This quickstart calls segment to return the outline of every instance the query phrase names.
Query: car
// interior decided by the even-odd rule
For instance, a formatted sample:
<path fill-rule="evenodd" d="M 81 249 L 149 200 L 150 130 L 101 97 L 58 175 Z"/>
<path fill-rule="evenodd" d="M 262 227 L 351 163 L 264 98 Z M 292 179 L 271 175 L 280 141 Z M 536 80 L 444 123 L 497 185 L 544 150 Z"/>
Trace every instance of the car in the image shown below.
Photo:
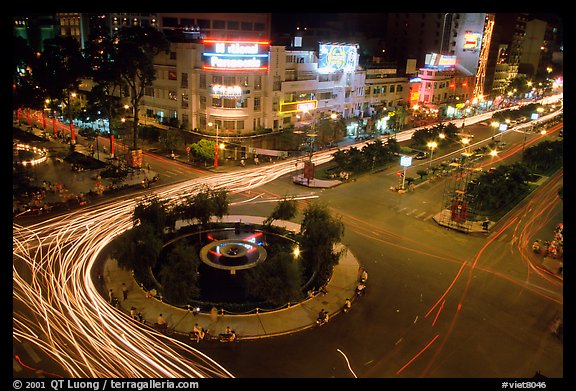
<path fill-rule="evenodd" d="M 427 152 L 419 151 L 414 157 L 414 159 L 419 160 L 420 160 L 424 159 L 428 157 L 428 153 Z"/>

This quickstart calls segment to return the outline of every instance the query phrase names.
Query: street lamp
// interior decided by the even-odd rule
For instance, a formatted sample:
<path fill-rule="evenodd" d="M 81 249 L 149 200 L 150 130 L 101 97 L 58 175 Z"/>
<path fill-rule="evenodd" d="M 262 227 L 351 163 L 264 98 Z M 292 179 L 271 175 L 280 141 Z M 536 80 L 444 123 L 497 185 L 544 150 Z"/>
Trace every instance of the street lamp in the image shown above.
<path fill-rule="evenodd" d="M 465 137 L 463 138 L 462 138 L 461 142 L 463 143 L 465 148 L 465 152 L 467 152 L 467 147 L 470 142 L 470 139 L 466 137 Z"/>
<path fill-rule="evenodd" d="M 218 167 L 218 158 L 220 145 L 219 144 L 219 127 L 217 122 L 215 123 L 209 122 L 208 125 L 209 126 L 211 127 L 215 125 L 216 127 L 216 137 L 215 150 L 214 167 Z"/>
<path fill-rule="evenodd" d="M 438 146 L 437 142 L 433 141 L 429 142 L 428 141 L 427 146 L 431 149 L 429 165 L 429 171 L 431 168 L 431 166 L 433 154 L 434 149 Z"/>

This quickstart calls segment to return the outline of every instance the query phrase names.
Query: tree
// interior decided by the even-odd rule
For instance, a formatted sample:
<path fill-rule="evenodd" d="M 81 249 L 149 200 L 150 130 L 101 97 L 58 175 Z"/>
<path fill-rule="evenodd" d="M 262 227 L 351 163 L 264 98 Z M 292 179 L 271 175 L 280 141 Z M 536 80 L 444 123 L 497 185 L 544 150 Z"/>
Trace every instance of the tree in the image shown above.
<path fill-rule="evenodd" d="M 178 144 L 180 140 L 180 131 L 175 129 L 170 128 L 166 131 L 162 131 L 160 138 L 164 146 L 167 150 L 171 150 L 175 149 Z"/>
<path fill-rule="evenodd" d="M 31 66 L 34 64 L 35 54 L 33 50 L 28 44 L 26 40 L 19 36 L 13 33 L 13 54 L 12 58 L 13 64 L 12 72 L 13 96 L 13 108 L 25 106 L 36 108 L 41 108 L 43 104 L 44 98 L 34 87 L 34 81 Z"/>
<path fill-rule="evenodd" d="M 189 196 L 180 204 L 176 207 L 177 211 L 176 213 L 183 219 L 188 220 L 198 220 L 202 225 L 206 225 L 213 216 L 221 218 L 228 213 L 229 205 L 227 190 L 213 190 L 206 185 L 204 188 L 195 194 Z"/>
<path fill-rule="evenodd" d="M 334 218 L 330 213 L 326 205 L 316 202 L 309 205 L 304 214 L 304 218 L 300 230 L 301 240 L 300 242 L 303 255 L 303 266 L 305 274 L 310 277 L 316 274 L 316 280 L 322 285 L 327 282 L 332 272 L 333 267 L 338 263 L 341 253 L 334 251 L 334 246 L 339 243 L 344 233 L 344 226 L 340 218 Z"/>
<path fill-rule="evenodd" d="M 203 139 L 198 142 L 199 143 L 194 143 L 190 145 L 191 155 L 203 161 L 213 160 L 215 156 L 215 142 Z"/>
<path fill-rule="evenodd" d="M 156 77 L 154 66 L 154 57 L 163 52 L 168 53 L 170 48 L 170 43 L 161 31 L 149 26 L 132 26 L 123 28 L 119 31 L 114 59 L 118 66 L 119 74 L 119 78 L 127 88 L 132 108 L 132 115 L 133 149 L 138 149 L 139 104 L 144 94 L 146 88 L 151 86 Z"/>
<path fill-rule="evenodd" d="M 274 220 L 289 220 L 295 216 L 297 211 L 297 207 L 296 200 L 292 197 L 285 196 L 284 198 L 277 203 L 275 208 L 271 214 L 264 221 L 264 225 L 271 225 Z"/>
<path fill-rule="evenodd" d="M 420 180 L 423 180 L 424 176 L 428 175 L 428 171 L 424 169 L 420 169 L 415 173 L 420 176 Z"/>
<path fill-rule="evenodd" d="M 38 58 L 33 69 L 34 78 L 47 97 L 53 99 L 61 101 L 66 108 L 69 121 L 72 123 L 73 119 L 73 94 L 78 90 L 81 80 L 81 78 L 88 75 L 88 67 L 81 51 L 79 42 L 74 38 L 70 36 L 58 36 L 52 39 L 48 39 L 44 41 L 45 49 Z"/>
<path fill-rule="evenodd" d="M 161 238 L 168 221 L 167 201 L 160 200 L 157 196 L 153 196 L 150 198 L 141 202 L 134 208 L 133 219 L 135 225 L 139 223 L 141 224 L 146 223 L 155 229 L 156 234 Z"/>
<path fill-rule="evenodd" d="M 198 268 L 201 261 L 194 246 L 188 244 L 184 241 L 178 241 L 166 256 L 165 261 L 159 273 L 159 277 L 162 288 L 162 292 L 166 300 L 174 304 L 186 304 L 191 300 L 197 298 L 200 293 L 198 282 Z"/>
<path fill-rule="evenodd" d="M 273 253 L 266 261 L 261 263 L 255 267 L 246 271 L 245 276 L 245 292 L 248 296 L 261 300 L 265 300 L 275 306 L 281 306 L 289 302 L 296 302 L 301 299 L 302 294 L 301 290 L 302 280 L 302 276 L 299 264 L 294 258 L 293 253 L 279 251 Z"/>
<path fill-rule="evenodd" d="M 91 31 L 89 40 L 84 53 L 85 58 L 89 61 L 90 69 L 90 74 L 95 84 L 88 94 L 87 98 L 89 103 L 98 108 L 103 112 L 108 120 L 108 134 L 112 135 L 113 118 L 115 118 L 121 107 L 120 93 L 122 84 L 120 79 L 118 62 L 114 61 L 115 47 L 112 39 L 106 31 L 96 29 Z M 112 153 L 112 137 L 110 137 L 110 150 Z"/>
<path fill-rule="evenodd" d="M 112 256 L 117 260 L 119 267 L 126 270 L 146 270 L 156 264 L 159 255 L 163 244 L 162 240 L 157 234 L 157 230 L 148 223 L 143 223 L 134 228 L 127 231 L 122 234 L 112 243 L 111 252 Z"/>

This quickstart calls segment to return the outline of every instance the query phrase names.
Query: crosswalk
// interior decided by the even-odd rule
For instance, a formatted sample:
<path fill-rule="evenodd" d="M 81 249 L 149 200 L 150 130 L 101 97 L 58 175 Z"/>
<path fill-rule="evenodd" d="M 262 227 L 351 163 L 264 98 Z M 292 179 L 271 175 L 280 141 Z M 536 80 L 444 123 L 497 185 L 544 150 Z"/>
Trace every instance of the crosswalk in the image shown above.
<path fill-rule="evenodd" d="M 422 210 L 417 208 L 407 207 L 406 206 L 402 207 L 396 206 L 391 209 L 397 213 L 402 214 L 422 221 L 426 221 L 431 219 L 439 212 L 432 212 L 428 210 Z"/>

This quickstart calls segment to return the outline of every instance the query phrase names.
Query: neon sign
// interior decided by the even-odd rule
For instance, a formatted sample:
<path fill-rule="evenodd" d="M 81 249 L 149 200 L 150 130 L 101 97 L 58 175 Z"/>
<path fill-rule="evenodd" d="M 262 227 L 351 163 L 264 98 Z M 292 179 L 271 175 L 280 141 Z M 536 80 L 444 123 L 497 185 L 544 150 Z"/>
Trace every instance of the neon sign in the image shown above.
<path fill-rule="evenodd" d="M 211 87 L 212 95 L 215 97 L 238 97 L 242 95 L 242 88 L 239 86 L 230 86 L 218 85 L 214 85 Z"/>
<path fill-rule="evenodd" d="M 296 102 L 284 103 L 280 105 L 280 112 L 284 113 L 299 112 L 306 112 L 311 111 L 317 108 L 318 100 L 310 100 L 306 101 L 302 101 Z"/>
<path fill-rule="evenodd" d="M 255 70 L 265 70 L 268 68 L 269 56 L 269 42 L 265 41 L 239 41 L 217 40 L 208 39 L 203 41 L 205 50 L 202 57 L 203 69 L 214 70 L 234 70 L 238 71 Z"/>

